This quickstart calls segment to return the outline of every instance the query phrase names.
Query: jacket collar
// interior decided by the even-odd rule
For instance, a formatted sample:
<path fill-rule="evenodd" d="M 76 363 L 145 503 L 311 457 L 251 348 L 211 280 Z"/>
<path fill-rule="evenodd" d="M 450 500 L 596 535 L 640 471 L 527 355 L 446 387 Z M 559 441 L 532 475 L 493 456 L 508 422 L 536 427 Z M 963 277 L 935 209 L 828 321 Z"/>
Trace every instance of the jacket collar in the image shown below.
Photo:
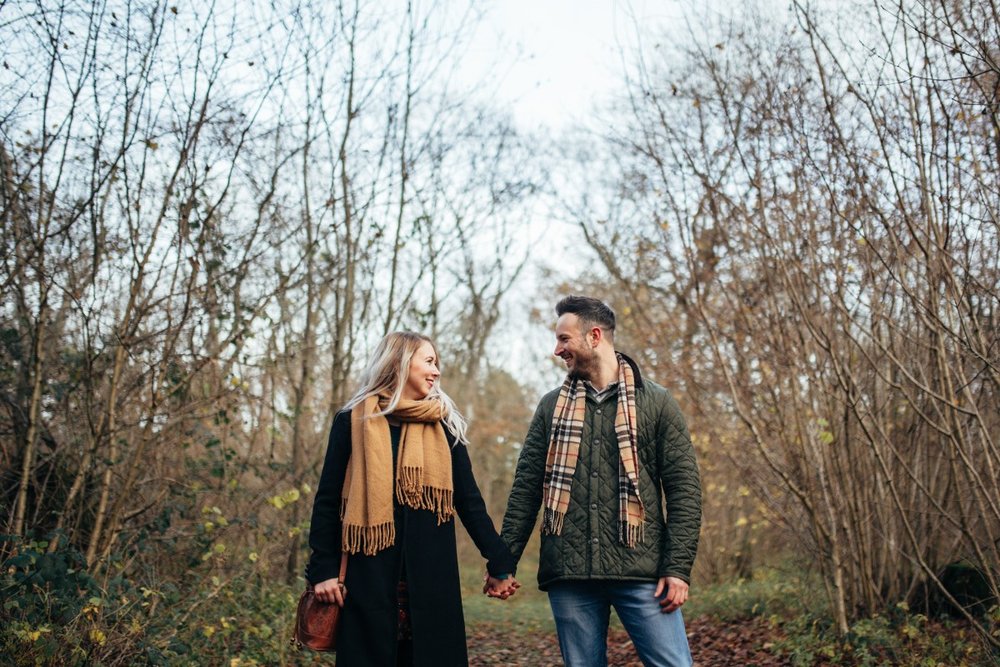
<path fill-rule="evenodd" d="M 639 367 L 633 359 L 617 349 L 616 353 L 621 355 L 624 360 L 631 366 L 634 376 L 636 389 L 643 389 L 644 383 Z"/>

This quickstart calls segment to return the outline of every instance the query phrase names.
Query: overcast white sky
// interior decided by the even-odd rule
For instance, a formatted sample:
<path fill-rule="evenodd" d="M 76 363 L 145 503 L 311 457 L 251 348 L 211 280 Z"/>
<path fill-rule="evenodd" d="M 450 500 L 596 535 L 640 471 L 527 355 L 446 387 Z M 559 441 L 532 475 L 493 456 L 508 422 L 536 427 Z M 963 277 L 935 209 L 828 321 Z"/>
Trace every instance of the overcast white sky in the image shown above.
<path fill-rule="evenodd" d="M 682 2 L 677 0 L 498 0 L 487 8 L 486 20 L 479 27 L 469 53 L 470 76 L 475 76 L 479 67 L 490 71 L 489 81 L 495 82 L 497 100 L 509 103 L 515 119 L 524 130 L 536 130 L 543 126 L 552 129 L 561 129 L 586 117 L 592 103 L 606 96 L 621 84 L 621 47 L 629 50 L 634 46 L 635 16 L 641 25 L 676 23 L 682 16 Z"/>
<path fill-rule="evenodd" d="M 751 8 L 779 22 L 790 20 L 787 0 L 505 0 L 495 0 L 484 8 L 486 17 L 476 32 L 472 47 L 468 52 L 470 77 L 489 71 L 489 81 L 496 82 L 496 99 L 510 103 L 515 118 L 524 130 L 533 130 L 543 126 L 558 130 L 587 117 L 592 103 L 622 87 L 622 53 L 631 54 L 638 46 L 638 32 L 645 40 L 690 39 L 688 20 L 696 24 L 703 18 L 726 21 L 734 14 Z M 819 0 L 830 8 L 849 7 L 858 0 Z"/>

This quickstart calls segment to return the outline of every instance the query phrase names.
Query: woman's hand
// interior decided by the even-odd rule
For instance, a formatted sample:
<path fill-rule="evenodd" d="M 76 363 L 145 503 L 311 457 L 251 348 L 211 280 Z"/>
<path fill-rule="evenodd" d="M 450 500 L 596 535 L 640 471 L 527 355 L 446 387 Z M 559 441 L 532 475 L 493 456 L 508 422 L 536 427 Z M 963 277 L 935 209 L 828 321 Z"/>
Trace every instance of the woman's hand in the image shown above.
<path fill-rule="evenodd" d="M 346 588 L 342 585 L 337 576 L 314 585 L 314 593 L 317 599 L 323 602 L 330 603 L 335 603 L 343 608 L 344 605 L 344 599 L 346 595 Z"/>
<path fill-rule="evenodd" d="M 515 594 L 516 590 L 520 587 L 520 583 L 512 576 L 502 579 L 495 578 L 486 573 L 484 576 L 484 584 L 483 591 L 487 596 L 504 600 Z"/>

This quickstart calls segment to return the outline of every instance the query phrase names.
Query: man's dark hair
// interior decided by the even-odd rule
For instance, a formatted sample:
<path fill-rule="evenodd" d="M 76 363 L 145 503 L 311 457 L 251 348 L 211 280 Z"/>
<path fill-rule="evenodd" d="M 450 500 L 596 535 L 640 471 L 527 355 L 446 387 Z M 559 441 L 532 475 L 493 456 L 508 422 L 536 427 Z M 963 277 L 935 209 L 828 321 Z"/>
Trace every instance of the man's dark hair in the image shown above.
<path fill-rule="evenodd" d="M 555 310 L 558 316 L 568 313 L 575 314 L 580 320 L 588 325 L 595 325 L 600 327 L 609 337 L 613 337 L 616 319 L 614 311 L 605 303 L 596 298 L 574 295 L 563 297 L 556 305 Z"/>

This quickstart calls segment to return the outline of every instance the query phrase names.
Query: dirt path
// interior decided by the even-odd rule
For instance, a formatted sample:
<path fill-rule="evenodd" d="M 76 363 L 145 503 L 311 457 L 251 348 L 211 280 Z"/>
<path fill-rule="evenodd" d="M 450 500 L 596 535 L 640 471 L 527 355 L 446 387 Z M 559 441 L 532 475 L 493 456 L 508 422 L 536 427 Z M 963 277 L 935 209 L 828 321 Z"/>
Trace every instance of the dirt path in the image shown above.
<path fill-rule="evenodd" d="M 768 649 L 774 630 L 759 619 L 722 623 L 709 618 L 698 618 L 688 623 L 688 634 L 695 665 L 700 667 L 778 667 L 789 663 L 772 655 Z M 562 665 L 557 640 L 554 634 L 532 634 L 510 639 L 493 632 L 473 631 L 469 635 L 470 667 L 522 666 L 527 667 L 556 667 Z M 641 667 L 629 637 L 623 631 L 611 631 L 608 643 L 609 665 L 615 667 Z"/>

